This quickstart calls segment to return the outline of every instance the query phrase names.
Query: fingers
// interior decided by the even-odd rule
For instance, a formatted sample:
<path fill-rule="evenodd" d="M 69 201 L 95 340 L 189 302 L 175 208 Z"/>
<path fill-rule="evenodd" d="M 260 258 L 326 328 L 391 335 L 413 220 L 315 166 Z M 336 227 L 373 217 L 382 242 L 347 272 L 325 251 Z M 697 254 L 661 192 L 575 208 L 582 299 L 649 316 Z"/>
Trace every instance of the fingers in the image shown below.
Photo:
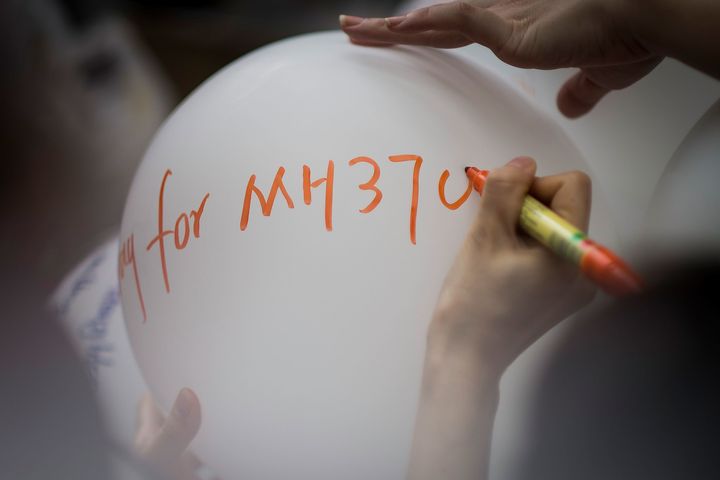
<path fill-rule="evenodd" d="M 350 38 L 350 41 L 354 44 L 362 46 L 377 47 L 388 47 L 393 45 L 393 43 L 384 42 L 367 40 L 363 40 L 360 38 Z"/>
<path fill-rule="evenodd" d="M 464 1 L 455 1 L 455 2 L 439 4 L 413 11 L 402 17 L 394 17 L 386 19 L 387 28 L 395 32 L 409 34 L 435 30 L 461 33 L 469 39 L 495 50 L 499 49 L 507 40 L 512 32 L 510 24 L 484 6 Z"/>
<path fill-rule="evenodd" d="M 154 405 L 150 406 L 145 399 L 141 405 L 140 419 L 141 423 L 138 433 L 137 446 L 142 456 L 151 463 L 162 466 L 174 463 L 184 452 L 199 430 L 201 419 L 201 413 L 199 401 L 194 393 L 188 389 L 182 389 L 178 395 L 166 420 L 159 425 L 157 421 L 159 413 Z M 155 414 L 150 410 L 155 409 Z M 144 432 L 141 437 L 140 431 Z"/>
<path fill-rule="evenodd" d="M 341 16 L 341 26 L 352 42 L 358 44 L 368 46 L 385 46 L 395 44 L 430 46 L 438 48 L 457 48 L 473 42 L 459 32 L 434 30 L 410 34 L 396 32 L 389 30 L 384 19 L 362 19 L 358 17 Z"/>
<path fill-rule="evenodd" d="M 536 162 L 530 157 L 518 157 L 503 167 L 490 172 L 483 191 L 480 211 L 471 232 L 475 239 L 485 242 L 490 241 L 492 245 L 507 244 L 512 245 L 517 236 L 517 224 L 525 196 L 530 194 L 539 200 L 572 224 L 582 230 L 587 232 L 590 216 L 592 192 L 591 181 L 588 175 L 578 170 L 557 175 L 535 178 Z"/>
<path fill-rule="evenodd" d="M 341 15 L 340 26 L 353 41 L 368 42 L 378 42 L 430 46 L 440 48 L 455 48 L 475 42 L 482 44 L 496 51 L 506 43 L 512 32 L 510 24 L 489 10 L 467 2 L 454 2 L 425 8 L 411 12 L 406 16 L 383 19 L 369 19 Z"/>
<path fill-rule="evenodd" d="M 577 118 L 589 112 L 610 90 L 600 86 L 593 81 L 582 71 L 580 71 L 568 80 L 561 88 L 558 94 L 557 105 L 561 113 L 569 118 Z"/>
<path fill-rule="evenodd" d="M 424 46 L 447 49 L 463 47 L 472 43 L 465 37 L 459 34 L 451 32 L 430 31 L 418 34 L 408 35 L 386 32 L 374 33 L 367 35 L 362 32 L 355 32 L 350 37 L 351 42 L 361 45 L 370 46 L 386 46 L 398 44 L 405 45 Z"/>
<path fill-rule="evenodd" d="M 612 90 L 623 89 L 633 84 L 648 74 L 662 61 L 662 57 L 652 57 L 635 62 L 618 65 L 610 65 L 598 67 L 586 67 L 569 79 L 563 86 L 559 92 L 557 100 L 558 108 L 564 115 L 570 118 L 576 118 L 588 112 L 608 93 Z"/>
<path fill-rule="evenodd" d="M 518 220 L 524 199 L 528 193 L 535 178 L 536 164 L 532 158 L 526 157 L 519 157 L 512 160 L 505 166 L 492 171 L 488 177 L 483 190 L 480 210 L 475 223 L 471 230 L 471 235 L 477 240 L 483 243 L 489 241 L 492 245 L 512 244 L 517 237 L 516 232 Z"/>
<path fill-rule="evenodd" d="M 550 176 L 536 178 L 530 190 L 530 194 L 552 209 L 562 217 L 575 226 L 586 232 L 588 228 L 590 217 L 592 192 L 590 176 L 578 170 L 566 173 Z"/>

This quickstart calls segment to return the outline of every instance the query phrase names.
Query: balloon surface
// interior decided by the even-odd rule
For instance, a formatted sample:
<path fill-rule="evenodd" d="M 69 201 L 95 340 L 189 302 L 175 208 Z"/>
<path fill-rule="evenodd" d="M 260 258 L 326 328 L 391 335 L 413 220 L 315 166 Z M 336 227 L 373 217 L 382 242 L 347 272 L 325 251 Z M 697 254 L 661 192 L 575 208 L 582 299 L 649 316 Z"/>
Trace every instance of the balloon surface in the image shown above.
<path fill-rule="evenodd" d="M 498 78 L 449 52 L 414 47 L 366 48 L 350 44 L 341 32 L 301 36 L 269 45 L 227 66 L 198 88 L 170 117 L 152 142 L 132 185 L 123 219 L 119 265 L 124 313 L 131 343 L 146 381 L 166 410 L 182 386 L 196 390 L 203 407 L 203 424 L 193 449 L 224 478 L 273 479 L 402 479 L 409 452 L 421 375 L 426 330 L 441 283 L 477 210 L 479 197 L 469 191 L 464 166 L 494 168 L 521 154 L 536 157 L 541 175 L 588 167 L 560 128 Z M 591 231 L 611 233 L 603 200 L 596 198 Z"/>
<path fill-rule="evenodd" d="M 719 255 L 720 251 L 720 225 L 718 211 L 720 203 L 720 190 L 717 183 L 720 178 L 720 101 L 717 101 L 706 113 L 691 130 L 668 164 L 656 188 L 653 200 L 649 210 L 646 232 L 647 239 L 654 248 L 654 254 L 675 257 L 694 257 L 701 253 Z"/>

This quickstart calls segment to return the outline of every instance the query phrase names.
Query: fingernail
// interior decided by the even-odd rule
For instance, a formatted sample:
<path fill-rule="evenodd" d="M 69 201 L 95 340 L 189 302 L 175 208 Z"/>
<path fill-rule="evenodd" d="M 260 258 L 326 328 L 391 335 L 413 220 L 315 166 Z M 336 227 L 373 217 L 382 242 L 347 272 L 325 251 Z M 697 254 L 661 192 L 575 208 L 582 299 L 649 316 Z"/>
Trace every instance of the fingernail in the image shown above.
<path fill-rule="evenodd" d="M 534 162 L 533 158 L 527 157 L 516 157 L 506 164 L 508 165 L 523 170 L 529 170 L 533 168 Z"/>
<path fill-rule="evenodd" d="M 364 21 L 363 17 L 352 16 L 348 15 L 339 15 L 339 22 L 342 27 L 349 27 L 356 26 L 360 24 Z"/>
<path fill-rule="evenodd" d="M 193 408 L 194 404 L 194 396 L 192 392 L 187 388 L 183 388 L 178 395 L 175 404 L 175 408 L 180 417 L 185 418 L 189 416 Z"/>
<path fill-rule="evenodd" d="M 404 16 L 397 16 L 393 17 L 389 17 L 385 18 L 385 23 L 388 28 L 392 28 L 397 26 L 405 20 L 407 18 Z"/>

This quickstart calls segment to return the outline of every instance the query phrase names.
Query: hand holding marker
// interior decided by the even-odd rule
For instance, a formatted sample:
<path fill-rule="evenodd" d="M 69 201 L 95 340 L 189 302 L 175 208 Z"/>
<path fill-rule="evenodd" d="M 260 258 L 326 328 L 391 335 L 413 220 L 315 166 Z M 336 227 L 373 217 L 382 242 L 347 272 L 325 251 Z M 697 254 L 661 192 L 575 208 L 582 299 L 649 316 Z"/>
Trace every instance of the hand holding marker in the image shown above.
<path fill-rule="evenodd" d="M 581 271 L 607 293 L 619 296 L 637 293 L 641 290 L 642 282 L 639 276 L 624 262 L 608 249 L 592 241 L 582 231 L 565 220 L 532 196 L 527 195 L 523 203 L 519 221 L 520 227 L 533 238 L 561 257 L 580 267 Z M 466 167 L 465 171 L 477 191 L 481 194 L 489 172 L 472 167 Z"/>

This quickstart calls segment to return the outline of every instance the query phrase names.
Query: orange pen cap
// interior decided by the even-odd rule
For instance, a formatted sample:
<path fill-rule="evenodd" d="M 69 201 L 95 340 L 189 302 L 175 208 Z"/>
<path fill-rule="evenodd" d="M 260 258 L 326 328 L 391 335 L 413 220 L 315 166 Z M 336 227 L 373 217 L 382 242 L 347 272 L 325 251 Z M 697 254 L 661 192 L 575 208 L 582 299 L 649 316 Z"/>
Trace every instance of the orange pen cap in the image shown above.
<path fill-rule="evenodd" d="M 635 294 L 641 291 L 643 283 L 639 276 L 621 259 L 608 249 L 587 239 L 583 243 L 588 247 L 580 262 L 580 267 L 585 274 L 603 288 L 606 292 L 617 296 L 621 296 Z"/>

